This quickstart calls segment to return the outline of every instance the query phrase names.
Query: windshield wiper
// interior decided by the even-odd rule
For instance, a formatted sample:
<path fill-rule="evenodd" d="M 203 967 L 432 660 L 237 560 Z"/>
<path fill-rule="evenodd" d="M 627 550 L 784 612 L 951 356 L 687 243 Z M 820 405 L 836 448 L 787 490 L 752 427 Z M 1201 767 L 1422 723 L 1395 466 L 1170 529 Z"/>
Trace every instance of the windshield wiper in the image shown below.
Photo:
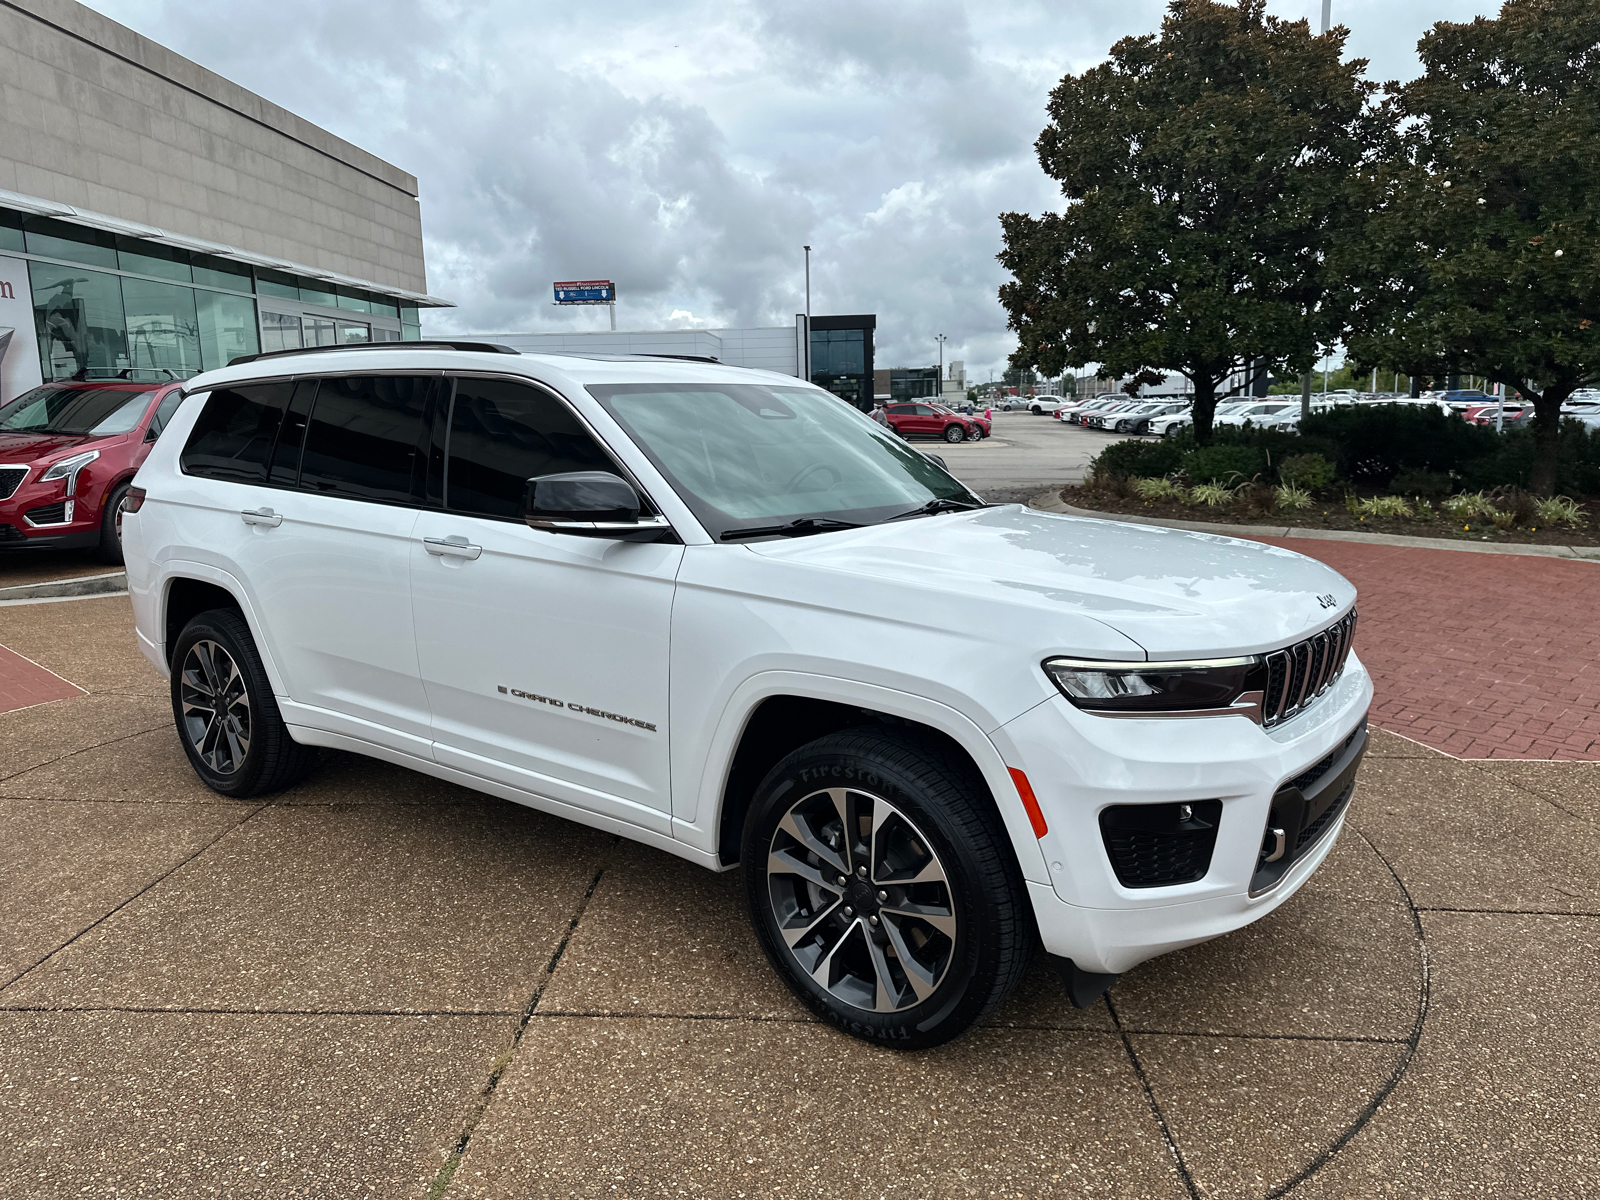
<path fill-rule="evenodd" d="M 951 498 L 934 498 L 918 508 L 889 517 L 885 521 L 894 521 L 907 518 L 953 511 L 966 511 L 977 508 L 989 507 L 984 502 Z"/>
<path fill-rule="evenodd" d="M 720 540 L 729 541 L 766 536 L 798 536 L 813 533 L 845 529 L 861 528 L 861 524 L 825 518 L 804 517 L 782 525 L 740 528 L 724 531 L 720 536 Z"/>

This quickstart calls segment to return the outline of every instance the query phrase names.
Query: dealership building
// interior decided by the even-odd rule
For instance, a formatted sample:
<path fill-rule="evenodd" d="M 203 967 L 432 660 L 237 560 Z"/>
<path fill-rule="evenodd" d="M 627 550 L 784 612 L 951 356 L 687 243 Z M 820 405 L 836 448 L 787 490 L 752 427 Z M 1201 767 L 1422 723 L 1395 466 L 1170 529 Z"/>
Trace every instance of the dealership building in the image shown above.
<path fill-rule="evenodd" d="M 72 0 L 6 0 L 0 9 L 0 310 L 0 402 L 49 379 L 187 376 L 257 350 L 420 338 L 419 310 L 448 304 L 427 293 L 416 178 Z"/>

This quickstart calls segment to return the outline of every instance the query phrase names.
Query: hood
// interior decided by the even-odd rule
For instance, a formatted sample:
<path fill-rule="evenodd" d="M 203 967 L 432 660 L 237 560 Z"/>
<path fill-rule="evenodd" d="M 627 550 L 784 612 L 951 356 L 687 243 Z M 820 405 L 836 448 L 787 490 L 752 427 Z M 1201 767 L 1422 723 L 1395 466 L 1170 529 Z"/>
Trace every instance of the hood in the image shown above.
<path fill-rule="evenodd" d="M 1288 644 L 1334 622 L 1355 604 L 1355 587 L 1325 564 L 1277 547 L 1212 534 L 1061 515 L 1010 505 L 970 512 L 948 514 L 790 540 L 749 543 L 750 550 L 799 564 L 964 595 L 971 601 L 974 622 L 1005 621 L 1005 605 L 1050 609 L 1104 623 L 1136 643 L 1153 658 L 1215 656 L 1259 652 Z M 1071 645 L 1038 647 L 1043 653 L 1071 653 Z"/>
<path fill-rule="evenodd" d="M 106 443 L 121 440 L 122 435 L 110 438 L 85 434 L 81 435 L 45 433 L 0 433 L 0 462 L 22 464 L 30 464 L 44 458 L 58 456 L 91 444 L 97 447 Z"/>

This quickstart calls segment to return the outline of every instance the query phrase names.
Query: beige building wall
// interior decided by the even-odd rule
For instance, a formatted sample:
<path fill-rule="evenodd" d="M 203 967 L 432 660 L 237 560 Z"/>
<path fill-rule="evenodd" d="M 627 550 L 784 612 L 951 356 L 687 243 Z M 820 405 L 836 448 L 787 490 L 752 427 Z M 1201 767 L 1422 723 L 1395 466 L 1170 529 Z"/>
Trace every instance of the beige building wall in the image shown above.
<path fill-rule="evenodd" d="M 416 178 L 72 0 L 5 0 L 0 5 L 0 188 L 415 292 L 427 292 Z"/>

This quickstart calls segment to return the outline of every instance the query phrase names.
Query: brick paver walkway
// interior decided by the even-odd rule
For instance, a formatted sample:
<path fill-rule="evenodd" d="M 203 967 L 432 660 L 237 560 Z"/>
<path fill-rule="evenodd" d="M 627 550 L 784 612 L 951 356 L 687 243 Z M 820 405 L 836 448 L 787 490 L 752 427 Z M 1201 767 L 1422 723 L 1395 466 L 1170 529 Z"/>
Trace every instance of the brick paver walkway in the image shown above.
<path fill-rule="evenodd" d="M 63 699 L 71 698 L 84 694 L 82 689 L 4 646 L 0 646 L 0 713 Z"/>
<path fill-rule="evenodd" d="M 1600 759 L 1600 564 L 1552 558 L 1475 553 L 1296 538 L 1256 538 L 1321 560 L 1347 576 L 1358 588 L 1361 619 L 1355 649 L 1374 676 L 1377 691 L 1372 716 L 1377 725 L 1460 758 Z"/>

